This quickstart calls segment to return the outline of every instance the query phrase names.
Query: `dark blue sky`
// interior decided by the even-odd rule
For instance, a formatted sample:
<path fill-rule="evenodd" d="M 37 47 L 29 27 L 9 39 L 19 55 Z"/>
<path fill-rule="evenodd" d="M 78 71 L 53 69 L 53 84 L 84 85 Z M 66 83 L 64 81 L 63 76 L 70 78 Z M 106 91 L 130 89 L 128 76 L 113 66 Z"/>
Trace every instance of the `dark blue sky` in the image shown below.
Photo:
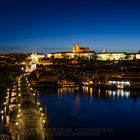
<path fill-rule="evenodd" d="M 11 48 L 15 51 L 31 51 L 33 48 L 37 51 L 43 52 L 52 51 L 56 51 L 69 50 L 72 48 L 73 44 L 79 42 L 82 46 L 89 47 L 93 50 L 98 51 L 103 49 L 107 49 L 110 51 L 135 51 L 137 52 L 140 48 L 140 4 L 139 0 L 0 0 L 0 51 L 10 51 Z M 53 50 L 50 48 L 55 48 Z"/>

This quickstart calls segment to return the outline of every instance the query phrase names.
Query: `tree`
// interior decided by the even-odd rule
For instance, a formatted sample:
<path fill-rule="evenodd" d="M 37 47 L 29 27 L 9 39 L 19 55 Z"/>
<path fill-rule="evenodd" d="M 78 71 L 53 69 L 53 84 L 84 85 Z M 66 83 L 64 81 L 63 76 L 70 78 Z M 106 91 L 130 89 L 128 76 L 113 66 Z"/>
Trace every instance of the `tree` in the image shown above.
<path fill-rule="evenodd" d="M 6 87 L 8 87 L 12 85 L 14 80 L 14 78 L 11 72 L 6 72 L 4 78 L 4 82 Z"/>

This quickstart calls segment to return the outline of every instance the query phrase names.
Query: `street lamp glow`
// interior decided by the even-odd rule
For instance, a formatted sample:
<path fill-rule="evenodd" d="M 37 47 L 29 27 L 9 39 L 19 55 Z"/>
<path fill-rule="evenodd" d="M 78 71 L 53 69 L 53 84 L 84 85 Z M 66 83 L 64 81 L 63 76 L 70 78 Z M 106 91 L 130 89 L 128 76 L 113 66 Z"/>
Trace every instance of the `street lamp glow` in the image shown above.
<path fill-rule="evenodd" d="M 2 110 L 1 113 L 2 114 L 5 112 Z"/>
<path fill-rule="evenodd" d="M 22 104 L 18 104 L 18 107 L 22 106 L 20 105 Z"/>
<path fill-rule="evenodd" d="M 41 121 L 44 123 L 45 123 L 45 120 Z"/>
<path fill-rule="evenodd" d="M 22 94 L 18 94 L 19 98 L 21 95 Z"/>
<path fill-rule="evenodd" d="M 19 125 L 19 122 L 16 122 L 16 125 Z"/>
<path fill-rule="evenodd" d="M 44 113 L 41 113 L 41 116 L 44 116 Z"/>
<path fill-rule="evenodd" d="M 21 112 L 21 109 L 19 109 L 18 112 Z"/>
<path fill-rule="evenodd" d="M 42 111 L 42 108 L 40 108 L 40 111 Z"/>
<path fill-rule="evenodd" d="M 20 116 L 18 113 L 17 117 L 19 118 Z"/>
<path fill-rule="evenodd" d="M 8 96 L 6 96 L 5 99 L 8 99 Z"/>
<path fill-rule="evenodd" d="M 4 105 L 6 105 L 6 102 L 4 102 Z"/>
<path fill-rule="evenodd" d="M 33 96 L 35 96 L 35 93 L 33 93 Z"/>
<path fill-rule="evenodd" d="M 37 105 L 40 105 L 40 102 L 37 102 Z"/>

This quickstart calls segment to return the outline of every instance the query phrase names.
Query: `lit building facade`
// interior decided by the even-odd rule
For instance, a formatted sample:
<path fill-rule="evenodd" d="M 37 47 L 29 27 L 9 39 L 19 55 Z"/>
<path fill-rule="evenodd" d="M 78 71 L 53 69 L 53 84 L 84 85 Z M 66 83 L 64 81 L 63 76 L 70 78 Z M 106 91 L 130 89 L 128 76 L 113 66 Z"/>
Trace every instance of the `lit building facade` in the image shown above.
<path fill-rule="evenodd" d="M 77 45 L 73 45 L 75 46 L 73 47 L 71 52 L 63 52 L 53 53 L 47 54 L 48 59 L 49 58 L 53 57 L 51 58 L 57 58 L 61 59 L 62 58 L 71 59 L 79 57 L 81 57 L 89 59 L 94 55 L 92 54 L 94 54 L 96 53 L 92 51 L 87 47 L 81 47 L 80 44 L 75 44 Z"/>
<path fill-rule="evenodd" d="M 75 46 L 73 47 L 71 52 L 63 52 L 53 53 L 47 54 L 47 57 L 50 58 L 56 58 L 63 59 L 63 58 L 67 59 L 80 58 L 84 58 L 98 60 L 105 61 L 109 60 L 110 61 L 116 60 L 114 61 L 125 60 L 129 60 L 140 59 L 140 53 L 134 53 L 118 52 L 107 52 L 107 50 L 102 51 L 104 52 L 99 53 L 95 53 L 95 52 L 90 50 L 89 48 L 85 47 L 81 47 L 80 44 L 75 44 L 77 45 L 73 45 Z"/>
<path fill-rule="evenodd" d="M 105 53 L 99 53 L 95 54 L 97 55 L 97 60 L 125 60 L 126 56 L 126 53 L 124 52 L 107 52 Z"/>
<path fill-rule="evenodd" d="M 136 54 L 136 59 L 140 59 L 140 54 Z"/>
<path fill-rule="evenodd" d="M 30 60 L 34 63 L 40 62 L 39 61 L 40 59 L 45 58 L 45 55 L 41 54 L 33 53 L 28 57 L 28 60 Z"/>

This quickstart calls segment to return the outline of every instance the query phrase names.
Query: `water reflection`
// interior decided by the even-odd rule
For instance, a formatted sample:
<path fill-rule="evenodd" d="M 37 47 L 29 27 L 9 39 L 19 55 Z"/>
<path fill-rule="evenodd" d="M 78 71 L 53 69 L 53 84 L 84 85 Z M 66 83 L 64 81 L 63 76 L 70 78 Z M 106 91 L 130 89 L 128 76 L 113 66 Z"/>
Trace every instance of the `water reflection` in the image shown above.
<path fill-rule="evenodd" d="M 63 88 L 58 88 L 58 94 L 69 93 L 73 93 L 77 90 L 79 90 L 79 87 L 61 87 Z"/>
<path fill-rule="evenodd" d="M 93 99 L 93 88 L 91 86 L 89 90 L 90 92 L 90 103 L 92 103 Z"/>
<path fill-rule="evenodd" d="M 119 90 L 110 90 L 100 89 L 89 87 L 84 86 L 79 88 L 75 87 L 70 87 L 52 88 L 48 89 L 50 88 L 39 89 L 39 93 L 42 104 L 48 109 L 49 121 L 49 127 L 60 128 L 114 128 L 115 130 L 115 134 L 121 133 L 120 134 L 120 135 L 125 132 L 127 133 L 128 129 L 132 132 L 132 130 L 135 135 L 135 131 L 140 126 L 139 116 L 140 118 L 140 108 L 139 110 L 140 102 L 140 92 L 138 91 L 130 90 L 132 91 L 117 89 Z M 126 127 L 130 128 L 126 129 Z M 137 133 L 136 134 L 139 134 L 139 132 Z"/>
<path fill-rule="evenodd" d="M 82 92 L 84 95 L 88 95 L 89 93 L 90 97 L 90 102 L 92 102 L 92 96 L 94 91 L 94 95 L 95 95 L 99 98 L 102 96 L 104 96 L 108 98 L 113 97 L 113 98 L 126 97 L 128 98 L 130 95 L 130 91 L 126 91 L 121 89 L 115 90 L 107 90 L 95 89 L 91 87 L 83 86 L 82 88 Z"/>
<path fill-rule="evenodd" d="M 70 95 L 70 96 L 74 95 L 76 96 L 77 94 L 81 94 L 80 99 L 83 96 L 88 96 L 89 98 L 89 102 L 92 103 L 93 101 L 93 97 L 95 97 L 97 99 L 107 99 L 111 100 L 118 99 L 122 99 L 126 98 L 126 99 L 130 98 L 134 98 L 135 99 L 140 96 L 139 91 L 132 91 L 120 89 L 116 90 L 112 90 L 98 89 L 91 87 L 85 86 L 81 86 L 83 87 L 78 88 L 80 87 L 62 87 L 57 89 L 57 95 L 58 99 L 62 99 L 64 97 L 62 96 Z"/>
<path fill-rule="evenodd" d="M 82 87 L 83 91 L 83 94 L 88 94 L 89 90 L 89 87 L 85 86 Z"/>
<path fill-rule="evenodd" d="M 81 99 L 79 95 L 77 93 L 75 100 L 75 112 L 79 113 L 80 109 Z"/>
<path fill-rule="evenodd" d="M 125 91 L 121 89 L 122 90 L 119 89 L 117 90 L 107 90 L 108 95 L 114 98 L 117 98 L 115 97 L 120 98 L 118 97 L 124 98 L 124 97 L 128 98 L 130 95 L 130 91 Z"/>

